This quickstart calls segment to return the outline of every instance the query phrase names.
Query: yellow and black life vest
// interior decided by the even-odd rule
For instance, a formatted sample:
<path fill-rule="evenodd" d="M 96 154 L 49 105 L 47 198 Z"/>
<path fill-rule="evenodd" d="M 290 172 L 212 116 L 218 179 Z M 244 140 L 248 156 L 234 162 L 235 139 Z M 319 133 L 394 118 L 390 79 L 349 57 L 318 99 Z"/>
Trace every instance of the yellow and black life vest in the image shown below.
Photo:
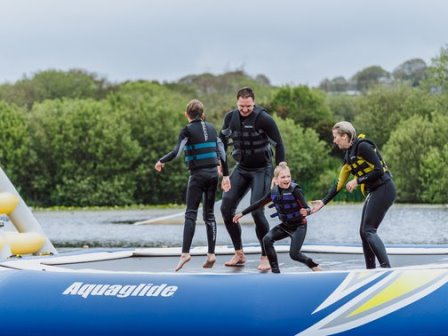
<path fill-rule="evenodd" d="M 390 173 L 386 163 L 383 159 L 375 144 L 370 140 L 365 138 L 364 134 L 360 134 L 349 150 L 346 151 L 344 160 L 346 164 L 350 166 L 351 173 L 357 177 L 361 177 L 374 170 L 374 164 L 365 160 L 364 158 L 358 155 L 358 147 L 361 143 L 366 142 L 372 146 L 374 151 L 378 157 L 381 163 L 384 174 L 379 178 L 376 181 L 370 182 L 367 184 L 361 183 L 361 189 L 364 195 L 366 189 L 371 190 L 382 184 L 388 180 L 390 180 Z"/>

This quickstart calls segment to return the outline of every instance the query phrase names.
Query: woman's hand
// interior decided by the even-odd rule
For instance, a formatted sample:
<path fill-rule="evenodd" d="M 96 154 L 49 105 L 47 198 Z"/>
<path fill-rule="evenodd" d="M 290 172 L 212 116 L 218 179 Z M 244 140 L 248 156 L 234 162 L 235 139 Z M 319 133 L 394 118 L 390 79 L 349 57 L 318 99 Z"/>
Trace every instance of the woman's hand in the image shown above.
<path fill-rule="evenodd" d="M 324 205 L 323 201 L 321 200 L 314 200 L 316 201 L 311 201 L 312 206 L 311 213 L 312 214 L 313 214 L 320 210 Z"/>
<path fill-rule="evenodd" d="M 346 188 L 350 193 L 354 191 L 358 186 L 358 183 L 356 178 L 350 181 L 346 184 Z"/>

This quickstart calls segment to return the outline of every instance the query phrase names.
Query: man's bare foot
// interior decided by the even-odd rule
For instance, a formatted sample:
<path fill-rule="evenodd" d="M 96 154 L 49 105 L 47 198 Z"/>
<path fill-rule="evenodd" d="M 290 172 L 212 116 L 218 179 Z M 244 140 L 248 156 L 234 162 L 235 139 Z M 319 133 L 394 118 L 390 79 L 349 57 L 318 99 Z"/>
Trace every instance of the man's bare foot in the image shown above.
<path fill-rule="evenodd" d="M 229 261 L 225 262 L 224 266 L 230 266 L 230 267 L 234 266 L 239 267 L 244 266 L 245 262 L 246 262 L 246 258 L 244 254 L 243 250 L 236 250 L 234 255 Z"/>
<path fill-rule="evenodd" d="M 260 260 L 260 262 L 259 266 L 256 268 L 260 271 L 265 272 L 271 270 L 271 269 L 268 258 L 266 256 L 262 256 Z"/>
<path fill-rule="evenodd" d="M 323 270 L 319 267 L 319 266 L 316 266 L 311 268 L 313 270 L 311 271 L 318 272 Z"/>
<path fill-rule="evenodd" d="M 180 256 L 179 262 L 175 269 L 176 272 L 180 270 L 185 264 L 191 260 L 191 255 L 188 253 L 182 253 L 181 258 Z"/>
<path fill-rule="evenodd" d="M 207 256 L 207 258 L 204 264 L 203 263 L 203 268 L 212 268 L 214 265 L 216 261 L 216 257 L 215 254 L 208 253 Z"/>

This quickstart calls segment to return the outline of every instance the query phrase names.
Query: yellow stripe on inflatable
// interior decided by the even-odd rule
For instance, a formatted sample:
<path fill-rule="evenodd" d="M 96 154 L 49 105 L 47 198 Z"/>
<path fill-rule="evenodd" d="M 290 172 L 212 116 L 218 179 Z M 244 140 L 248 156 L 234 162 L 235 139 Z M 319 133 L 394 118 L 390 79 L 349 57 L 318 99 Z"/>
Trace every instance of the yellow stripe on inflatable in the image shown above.
<path fill-rule="evenodd" d="M 396 280 L 381 291 L 371 299 L 350 314 L 349 316 L 354 316 L 392 301 L 430 283 L 440 276 L 440 275 L 447 270 L 431 270 L 426 272 L 412 271 L 404 271 Z"/>
<path fill-rule="evenodd" d="M 0 236 L 0 245 L 5 244 L 9 245 L 10 248 L 13 255 L 17 255 L 32 254 L 38 252 L 42 247 L 46 241 L 45 237 L 41 234 L 34 232 L 21 233 L 15 232 L 3 232 Z"/>
<path fill-rule="evenodd" d="M 17 206 L 19 202 L 19 198 L 15 195 L 11 193 L 7 192 L 0 192 L 0 213 L 9 215 Z"/>

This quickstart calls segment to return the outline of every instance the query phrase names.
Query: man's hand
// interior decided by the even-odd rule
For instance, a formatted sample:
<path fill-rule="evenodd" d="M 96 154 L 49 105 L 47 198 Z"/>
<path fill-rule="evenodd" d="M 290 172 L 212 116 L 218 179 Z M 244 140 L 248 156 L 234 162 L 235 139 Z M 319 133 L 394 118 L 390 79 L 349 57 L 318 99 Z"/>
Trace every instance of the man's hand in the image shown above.
<path fill-rule="evenodd" d="M 221 183 L 221 187 L 224 192 L 228 192 L 231 188 L 231 184 L 229 176 L 224 176 Z"/>
<path fill-rule="evenodd" d="M 234 215 L 233 220 L 232 218 L 233 223 L 238 223 L 239 219 L 244 216 L 243 215 L 242 213 L 238 213 Z"/>

